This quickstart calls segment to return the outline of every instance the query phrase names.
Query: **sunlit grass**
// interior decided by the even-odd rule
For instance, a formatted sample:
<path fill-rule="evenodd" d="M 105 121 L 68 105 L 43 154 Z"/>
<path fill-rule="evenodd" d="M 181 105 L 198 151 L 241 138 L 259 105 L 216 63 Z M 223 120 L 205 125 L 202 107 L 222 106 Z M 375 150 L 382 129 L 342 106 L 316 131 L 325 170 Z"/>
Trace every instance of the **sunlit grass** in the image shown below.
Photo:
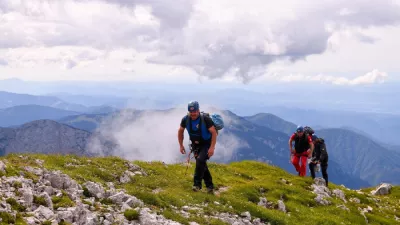
<path fill-rule="evenodd" d="M 134 175 L 130 182 L 123 184 L 119 182 L 119 178 L 128 168 L 127 161 L 117 157 L 103 157 L 93 158 L 68 155 L 17 154 L 11 154 L 0 159 L 6 162 L 6 176 L 18 176 L 21 172 L 36 180 L 36 175 L 28 173 L 24 170 L 24 166 L 38 167 L 36 159 L 44 160 L 43 166 L 50 170 L 59 170 L 75 179 L 81 184 L 87 181 L 93 181 L 101 183 L 106 187 L 105 182 L 114 182 L 116 188 L 124 188 L 130 194 L 142 200 L 147 206 L 169 218 L 187 225 L 191 220 L 200 224 L 228 224 L 211 217 L 206 218 L 205 215 L 211 216 L 218 212 L 234 213 L 239 215 L 246 211 L 250 212 L 252 219 L 256 217 L 273 224 L 365 224 L 365 219 L 360 213 L 359 208 L 373 207 L 373 211 L 365 214 L 370 224 L 396 224 L 395 216 L 400 217 L 400 187 L 395 186 L 389 196 L 369 196 L 371 189 L 365 189 L 361 194 L 334 184 L 330 184 L 330 189 L 342 189 L 346 195 L 347 203 L 333 196 L 329 201 L 333 204 L 326 206 L 318 205 L 314 199 L 316 195 L 312 193 L 310 188 L 312 181 L 310 177 L 300 177 L 292 175 L 277 167 L 254 161 L 245 161 L 228 164 L 209 163 L 209 168 L 212 174 L 214 183 L 217 189 L 227 189 L 215 195 L 207 194 L 205 190 L 198 192 L 192 192 L 193 174 L 195 165 L 193 161 L 186 174 L 186 166 L 182 164 L 165 164 L 161 162 L 154 162 L 132 161 L 146 172 L 147 176 Z M 189 210 L 189 219 L 179 213 L 183 206 L 198 207 L 201 211 Z M 57 199 L 53 198 L 53 202 L 61 206 L 74 204 L 64 197 Z M 265 198 L 272 204 L 270 209 L 258 205 L 260 198 Z M 282 200 L 286 207 L 287 213 L 278 210 L 278 200 Z M 349 202 L 349 198 L 358 198 L 360 203 Z M 339 208 L 338 204 L 347 207 L 349 211 Z"/>

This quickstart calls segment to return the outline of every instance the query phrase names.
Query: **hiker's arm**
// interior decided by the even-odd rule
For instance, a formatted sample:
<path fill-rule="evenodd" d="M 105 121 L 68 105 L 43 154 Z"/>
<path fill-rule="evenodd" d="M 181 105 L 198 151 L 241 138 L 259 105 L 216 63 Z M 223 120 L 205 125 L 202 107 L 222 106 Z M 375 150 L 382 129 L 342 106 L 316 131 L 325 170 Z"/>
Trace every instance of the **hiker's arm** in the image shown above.
<path fill-rule="evenodd" d="M 211 144 L 210 148 L 211 146 L 211 148 L 215 148 L 217 136 L 217 134 L 216 130 L 214 126 L 213 126 L 208 129 L 212 135 Z"/>
<path fill-rule="evenodd" d="M 181 125 L 178 130 L 178 141 L 180 146 L 183 146 L 184 132 L 185 127 L 184 129 Z"/>
<path fill-rule="evenodd" d="M 178 142 L 181 147 L 183 146 L 184 132 L 186 125 L 186 120 L 185 118 L 187 117 L 183 117 L 181 121 L 180 126 L 178 130 Z"/>
<path fill-rule="evenodd" d="M 294 133 L 289 139 L 288 146 L 289 144 L 290 153 L 294 152 L 293 151 L 292 144 L 294 137 Z"/>

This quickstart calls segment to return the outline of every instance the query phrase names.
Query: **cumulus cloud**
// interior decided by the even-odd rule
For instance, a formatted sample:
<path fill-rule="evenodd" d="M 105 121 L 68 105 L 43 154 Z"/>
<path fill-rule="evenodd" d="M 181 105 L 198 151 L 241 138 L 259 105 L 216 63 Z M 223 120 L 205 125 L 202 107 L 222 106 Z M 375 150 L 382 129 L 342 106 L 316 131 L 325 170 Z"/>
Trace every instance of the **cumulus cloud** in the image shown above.
<path fill-rule="evenodd" d="M 53 64 L 61 64 L 63 69 L 70 69 L 81 65 L 83 66 L 100 59 L 104 59 L 108 57 L 108 52 L 98 50 L 94 48 L 88 47 L 64 46 L 56 46 L 54 47 L 45 48 L 43 47 L 34 47 L 30 48 L 24 47 L 12 49 L 8 50 L 4 55 L 8 60 L 10 66 L 17 67 L 29 67 L 40 64 L 52 65 Z"/>
<path fill-rule="evenodd" d="M 179 151 L 179 146 L 177 137 L 177 133 L 179 126 L 181 120 L 186 113 L 186 107 L 180 107 L 169 110 L 155 111 L 138 111 L 126 110 L 105 120 L 95 132 L 101 134 L 101 136 L 116 143 L 118 146 L 112 154 L 131 160 L 160 161 L 167 163 L 177 163 L 186 161 L 186 155 L 182 155 Z M 245 142 L 231 133 L 222 130 L 218 136 L 215 153 L 211 160 L 225 161 L 231 159 L 239 148 L 248 146 Z M 98 139 L 94 138 L 88 146 L 88 152 L 101 155 L 106 153 L 100 151 Z M 202 106 L 202 110 L 215 112 L 223 114 L 225 125 L 229 126 L 231 120 L 229 116 L 208 106 Z M 189 153 L 189 137 L 185 129 L 184 138 L 184 143 L 187 153 Z"/>
<path fill-rule="evenodd" d="M 0 33 L 5 33 L 0 38 L 1 47 L 5 48 L 14 47 L 44 46 L 48 47 L 59 46 L 90 46 L 100 49 L 113 49 L 117 47 L 127 47 L 136 46 L 139 48 L 143 46 L 139 43 L 147 41 L 146 36 L 154 36 L 157 34 L 158 22 L 152 20 L 145 15 L 150 15 L 143 6 L 136 9 L 126 8 L 122 8 L 117 5 L 99 1 L 45 1 L 41 0 L 21 1 L 5 0 L 1 6 L 2 12 L 2 25 L 0 28 Z"/>
<path fill-rule="evenodd" d="M 295 74 L 283 76 L 279 76 L 275 75 L 273 76 L 277 76 L 279 80 L 287 82 L 298 81 L 310 81 L 317 82 L 329 83 L 337 85 L 359 85 L 379 83 L 383 83 L 386 79 L 388 77 L 387 73 L 374 69 L 374 70 L 363 75 L 356 77 L 352 79 L 344 77 L 330 76 L 321 74 L 313 76 L 300 74 Z"/>
<path fill-rule="evenodd" d="M 360 31 L 371 27 L 396 26 L 400 21 L 400 5 L 394 1 L 384 0 L 379 2 L 373 1 L 350 1 L 339 0 L 307 1 L 282 0 L 278 3 L 259 0 L 242 1 L 236 0 L 177 0 L 172 2 L 164 0 L 77 0 L 55 1 L 41 0 L 23 1 L 3 0 L 0 4 L 0 48 L 53 48 L 63 46 L 90 47 L 97 50 L 107 52 L 125 49 L 148 54 L 147 63 L 181 66 L 189 68 L 201 76 L 211 79 L 233 77 L 246 83 L 267 72 L 271 64 L 279 60 L 294 62 L 316 54 L 321 54 L 333 46 L 330 42 L 335 34 L 344 30 L 355 30 L 353 35 L 363 42 L 373 43 L 380 39 L 367 35 Z M 80 65 L 79 59 L 71 58 L 77 64 L 67 63 L 67 68 Z M 66 57 L 62 57 L 58 61 L 63 64 Z"/>
<path fill-rule="evenodd" d="M 351 2 L 343 1 L 302 1 L 301 5 L 308 5 L 303 7 L 292 1 L 280 1 L 281 5 L 274 5 L 257 1 L 248 1 L 244 4 L 238 1 L 211 1 L 201 1 L 196 4 L 193 14 L 189 21 L 189 26 L 185 27 L 180 34 L 184 40 L 176 46 L 160 38 L 165 44 L 160 47 L 160 53 L 149 59 L 149 62 L 186 65 L 202 75 L 211 78 L 219 78 L 223 76 L 236 76 L 245 83 L 263 74 L 270 64 L 278 60 L 287 60 L 293 62 L 304 59 L 308 56 L 325 52 L 328 46 L 328 40 L 334 33 L 343 29 L 366 28 L 373 26 L 397 25 L 400 20 L 400 6 L 390 1 L 381 2 L 378 6 L 372 1 L 355 1 Z M 374 39 L 357 33 L 361 40 L 370 42 Z M 348 8 L 347 13 L 343 13 L 344 6 Z"/>

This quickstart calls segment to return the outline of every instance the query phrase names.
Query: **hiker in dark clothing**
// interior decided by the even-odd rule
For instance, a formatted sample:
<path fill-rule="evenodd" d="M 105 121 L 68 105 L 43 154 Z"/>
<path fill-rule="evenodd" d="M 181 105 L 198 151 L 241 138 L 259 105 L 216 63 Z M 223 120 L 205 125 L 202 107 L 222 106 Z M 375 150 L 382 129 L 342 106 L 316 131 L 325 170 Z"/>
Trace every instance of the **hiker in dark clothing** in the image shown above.
<path fill-rule="evenodd" d="M 212 177 L 206 163 L 214 153 L 217 136 L 216 130 L 214 126 L 214 123 L 210 117 L 205 116 L 201 114 L 199 109 L 199 105 L 197 101 L 193 101 L 188 103 L 188 109 L 189 113 L 182 118 L 178 132 L 178 140 L 180 147 L 180 152 L 185 155 L 186 151 L 183 145 L 184 132 L 185 128 L 186 128 L 190 137 L 191 143 L 191 147 L 196 159 L 196 167 L 195 169 L 193 191 L 199 191 L 202 187 L 202 180 L 204 179 L 205 184 L 209 193 L 213 193 L 214 187 L 212 180 Z"/>
<path fill-rule="evenodd" d="M 322 175 L 325 180 L 326 184 L 327 187 L 328 185 L 328 176 L 327 172 L 328 164 L 328 154 L 327 152 L 325 143 L 323 138 L 319 138 L 314 134 L 313 133 L 312 138 L 314 145 L 314 153 L 313 151 L 311 162 L 309 163 L 309 167 L 311 175 L 311 176 L 314 180 L 315 176 L 315 171 L 317 164 L 319 164 L 321 169 Z"/>

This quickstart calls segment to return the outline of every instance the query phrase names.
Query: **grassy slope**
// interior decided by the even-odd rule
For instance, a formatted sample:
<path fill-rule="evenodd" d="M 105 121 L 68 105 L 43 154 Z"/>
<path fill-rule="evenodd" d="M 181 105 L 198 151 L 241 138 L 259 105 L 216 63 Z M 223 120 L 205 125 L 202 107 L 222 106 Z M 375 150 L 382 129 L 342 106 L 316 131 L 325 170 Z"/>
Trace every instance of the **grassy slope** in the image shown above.
<path fill-rule="evenodd" d="M 145 170 L 148 176 L 134 176 L 130 183 L 119 184 L 118 179 L 127 168 L 125 160 L 115 157 L 89 158 L 74 156 L 23 154 L 29 158 L 23 161 L 18 155 L 12 154 L 1 158 L 7 165 L 7 176 L 18 175 L 24 165 L 36 167 L 35 159 L 43 159 L 45 168 L 60 170 L 75 179 L 80 183 L 90 180 L 102 183 L 106 186 L 104 182 L 114 182 L 117 188 L 125 188 L 127 192 L 141 199 L 153 209 L 158 210 L 168 218 L 187 224 L 191 221 L 195 221 L 201 224 L 226 224 L 219 220 L 209 217 L 208 222 L 204 215 L 210 215 L 216 212 L 230 212 L 240 214 L 245 211 L 250 211 L 252 218 L 257 217 L 274 224 L 304 224 L 365 224 L 365 219 L 359 212 L 358 208 L 372 207 L 373 211 L 366 214 L 370 224 L 396 224 L 395 215 L 400 218 L 400 187 L 396 186 L 392 189 L 390 196 L 374 196 L 374 198 L 379 199 L 378 203 L 368 196 L 370 189 L 362 190 L 367 194 L 360 194 L 353 190 L 348 190 L 343 187 L 330 184 L 330 190 L 337 188 L 345 192 L 347 201 L 352 197 L 356 197 L 362 200 L 360 204 L 349 202 L 345 203 L 336 197 L 331 197 L 332 205 L 326 206 L 317 205 L 314 199 L 316 195 L 311 192 L 310 186 L 312 182 L 311 178 L 301 178 L 290 174 L 281 169 L 258 162 L 252 161 L 235 162 L 227 165 L 212 163 L 208 164 L 217 188 L 228 187 L 228 189 L 215 195 L 206 194 L 205 191 L 195 193 L 191 191 L 194 166 L 193 160 L 185 176 L 186 165 L 180 164 L 166 165 L 161 162 L 151 162 L 133 161 Z M 276 204 L 278 199 L 283 199 L 289 213 L 285 213 L 275 209 L 268 209 L 257 205 L 260 197 L 264 197 Z M 185 218 L 174 209 L 185 205 L 203 208 L 202 212 L 192 211 L 189 219 Z M 350 211 L 343 210 L 336 206 L 345 205 Z M 35 175 L 24 172 L 26 176 L 35 179 Z M 290 184 L 285 184 L 281 181 L 282 177 Z M 260 192 L 260 188 L 264 188 L 265 192 Z M 158 190 L 157 194 L 152 192 Z M 378 204 L 383 207 L 378 208 Z"/>

